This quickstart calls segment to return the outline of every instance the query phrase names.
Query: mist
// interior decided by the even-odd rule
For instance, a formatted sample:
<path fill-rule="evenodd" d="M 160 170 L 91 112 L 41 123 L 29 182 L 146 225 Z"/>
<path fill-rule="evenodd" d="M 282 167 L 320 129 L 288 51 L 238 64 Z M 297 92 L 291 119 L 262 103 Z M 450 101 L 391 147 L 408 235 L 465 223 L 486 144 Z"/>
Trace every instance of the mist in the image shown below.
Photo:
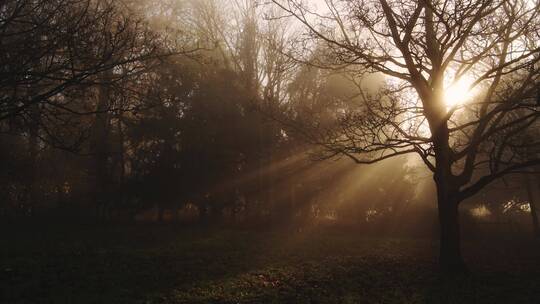
<path fill-rule="evenodd" d="M 532 303 L 538 301 L 540 234 L 537 206 L 540 199 L 540 36 L 539 2 L 519 0 L 432 1 L 166 0 L 9 0 L 0 2 L 0 274 L 0 303 Z"/>

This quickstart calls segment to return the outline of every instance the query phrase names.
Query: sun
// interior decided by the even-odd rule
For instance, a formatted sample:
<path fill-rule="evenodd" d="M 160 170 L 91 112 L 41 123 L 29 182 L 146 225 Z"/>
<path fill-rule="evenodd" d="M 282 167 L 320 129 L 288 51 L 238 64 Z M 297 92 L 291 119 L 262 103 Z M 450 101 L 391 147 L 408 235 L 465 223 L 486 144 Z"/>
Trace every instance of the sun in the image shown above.
<path fill-rule="evenodd" d="M 447 107 L 451 107 L 462 104 L 468 101 L 474 94 L 474 90 L 471 89 L 471 86 L 474 81 L 471 77 L 465 75 L 454 81 L 451 79 L 447 81 L 448 83 L 444 91 L 444 100 L 447 106 Z"/>

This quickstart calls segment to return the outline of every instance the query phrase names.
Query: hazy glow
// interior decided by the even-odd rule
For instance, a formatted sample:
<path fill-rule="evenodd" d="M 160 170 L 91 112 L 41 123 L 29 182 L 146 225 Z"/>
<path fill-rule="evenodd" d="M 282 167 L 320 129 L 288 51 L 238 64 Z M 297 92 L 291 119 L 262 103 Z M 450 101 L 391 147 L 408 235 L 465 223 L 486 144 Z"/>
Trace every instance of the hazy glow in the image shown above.
<path fill-rule="evenodd" d="M 479 206 L 470 210 L 470 213 L 475 217 L 480 217 L 480 218 L 489 216 L 491 215 L 491 211 L 484 205 L 480 205 L 482 206 Z"/>
<path fill-rule="evenodd" d="M 444 99 L 447 106 L 451 107 L 462 104 L 469 100 L 474 94 L 474 90 L 471 90 L 470 87 L 474 81 L 470 76 L 464 75 L 457 80 L 447 86 L 444 92 Z"/>

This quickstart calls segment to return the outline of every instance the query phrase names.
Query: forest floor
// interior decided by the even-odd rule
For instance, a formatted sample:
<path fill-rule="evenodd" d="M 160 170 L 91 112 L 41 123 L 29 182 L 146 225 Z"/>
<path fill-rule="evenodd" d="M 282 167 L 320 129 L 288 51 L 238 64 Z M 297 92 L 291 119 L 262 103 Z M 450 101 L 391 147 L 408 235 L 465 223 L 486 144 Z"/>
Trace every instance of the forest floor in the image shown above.
<path fill-rule="evenodd" d="M 254 231 L 221 228 L 205 229 L 165 225 L 116 226 L 103 227 L 86 226 L 68 228 L 44 226 L 17 230 L 3 228 L 0 234 L 0 303 L 236 303 L 540 303 L 540 246 L 529 239 L 514 240 L 503 244 L 492 241 L 469 240 L 464 243 L 464 252 L 472 275 L 451 280 L 439 278 L 437 271 L 437 243 L 429 239 L 374 237 L 364 237 L 357 233 L 314 228 L 296 232 Z"/>

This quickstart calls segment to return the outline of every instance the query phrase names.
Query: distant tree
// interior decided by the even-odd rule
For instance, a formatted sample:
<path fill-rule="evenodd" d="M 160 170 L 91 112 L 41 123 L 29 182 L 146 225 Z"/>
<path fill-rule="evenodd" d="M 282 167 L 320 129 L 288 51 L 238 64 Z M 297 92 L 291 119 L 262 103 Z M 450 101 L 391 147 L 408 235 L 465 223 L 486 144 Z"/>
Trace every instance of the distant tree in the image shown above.
<path fill-rule="evenodd" d="M 0 34 L 2 49 L 0 56 L 2 79 L 0 86 L 0 120 L 19 117 L 29 120 L 33 117 L 31 109 L 38 105 L 43 113 L 55 116 L 61 115 L 57 111 L 74 114 L 83 113 L 94 113 L 96 109 L 86 109 L 73 106 L 74 99 L 66 96 L 76 86 L 79 90 L 100 83 L 100 75 L 111 70 L 109 82 L 113 82 L 139 71 L 145 67 L 144 61 L 156 57 L 160 51 L 157 36 L 150 31 L 141 19 L 121 12 L 111 1 L 73 0 L 35 1 L 2 1 L 0 13 L 2 30 Z"/>
<path fill-rule="evenodd" d="M 46 153 L 49 147 L 58 148 L 74 152 L 93 155 L 93 163 L 88 170 L 93 179 L 95 199 L 101 202 L 112 199 L 114 186 L 112 158 L 118 154 L 114 145 L 115 135 L 123 133 L 121 118 L 124 113 L 135 110 L 141 106 L 135 97 L 145 91 L 144 79 L 166 56 L 189 53 L 186 46 L 178 47 L 178 43 L 169 39 L 167 31 L 159 32 L 153 30 L 140 12 L 116 1 L 102 0 L 56 0 L 46 1 L 8 0 L 0 3 L 0 120 L 0 133 L 27 138 L 28 162 L 33 169 L 28 171 L 26 182 L 31 201 L 38 201 L 37 193 L 43 192 L 38 183 L 38 163 L 45 160 L 39 156 Z M 119 167 L 122 173 L 125 168 L 125 163 Z M 120 159 L 125 155 L 123 150 Z"/>
<path fill-rule="evenodd" d="M 299 40 L 290 55 L 311 65 L 335 69 L 342 68 L 354 73 L 353 79 L 358 85 L 361 102 L 356 108 L 341 108 L 335 114 L 335 122 L 323 128 L 309 128 L 317 123 L 307 124 L 302 131 L 312 142 L 321 146 L 328 156 L 345 155 L 360 164 L 369 164 L 399 155 L 417 154 L 432 172 L 436 184 L 440 226 L 440 264 L 443 270 L 452 272 L 466 270 L 461 254 L 458 212 L 459 203 L 477 193 L 487 185 L 501 177 L 540 163 L 539 154 L 529 158 L 520 157 L 515 143 L 516 135 L 532 127 L 540 115 L 536 98 L 536 89 L 540 83 L 539 60 L 540 5 L 533 1 L 511 0 L 489 1 L 409 1 L 405 0 L 325 1 L 327 11 L 315 12 L 309 9 L 302 0 L 273 0 L 274 4 L 301 23 L 308 31 L 306 38 Z M 468 102 L 449 100 L 445 93 L 450 86 L 469 79 L 468 90 L 477 89 L 477 94 Z M 385 75 L 386 85 L 376 93 L 370 93 L 360 79 L 372 73 Z M 322 51 L 313 45 L 324 45 Z M 491 140 L 502 135 L 502 141 Z"/>
<path fill-rule="evenodd" d="M 248 1 L 205 0 L 201 1 L 187 1 L 190 12 L 189 25 L 197 40 L 213 46 L 210 51 L 202 52 L 203 62 L 212 64 L 218 75 L 229 75 L 231 88 L 224 88 L 218 79 L 211 73 L 205 71 L 215 84 L 216 89 L 237 92 L 235 97 L 228 98 L 214 96 L 214 88 L 206 87 L 197 92 L 211 95 L 204 101 L 199 101 L 202 105 L 213 102 L 213 97 L 227 101 L 224 105 L 230 106 L 229 101 L 236 105 L 238 122 L 231 123 L 215 120 L 220 123 L 229 124 L 238 132 L 235 140 L 236 166 L 240 169 L 233 175 L 245 182 L 242 186 L 238 182 L 230 183 L 227 191 L 221 187 L 221 195 L 228 197 L 236 197 L 246 202 L 245 207 L 256 213 L 262 212 L 266 205 L 271 204 L 273 191 L 264 188 L 271 187 L 271 181 L 259 173 L 272 162 L 273 155 L 282 147 L 283 138 L 280 126 L 257 111 L 257 106 L 264 105 L 276 107 L 283 101 L 285 84 L 289 79 L 289 71 L 293 61 L 284 54 L 286 25 L 274 23 L 268 26 L 261 21 L 262 12 L 256 2 Z M 249 182 L 239 176 L 243 174 L 253 175 Z M 211 108 L 207 108 L 208 115 L 212 112 Z M 217 109 L 222 104 L 215 104 Z"/>

